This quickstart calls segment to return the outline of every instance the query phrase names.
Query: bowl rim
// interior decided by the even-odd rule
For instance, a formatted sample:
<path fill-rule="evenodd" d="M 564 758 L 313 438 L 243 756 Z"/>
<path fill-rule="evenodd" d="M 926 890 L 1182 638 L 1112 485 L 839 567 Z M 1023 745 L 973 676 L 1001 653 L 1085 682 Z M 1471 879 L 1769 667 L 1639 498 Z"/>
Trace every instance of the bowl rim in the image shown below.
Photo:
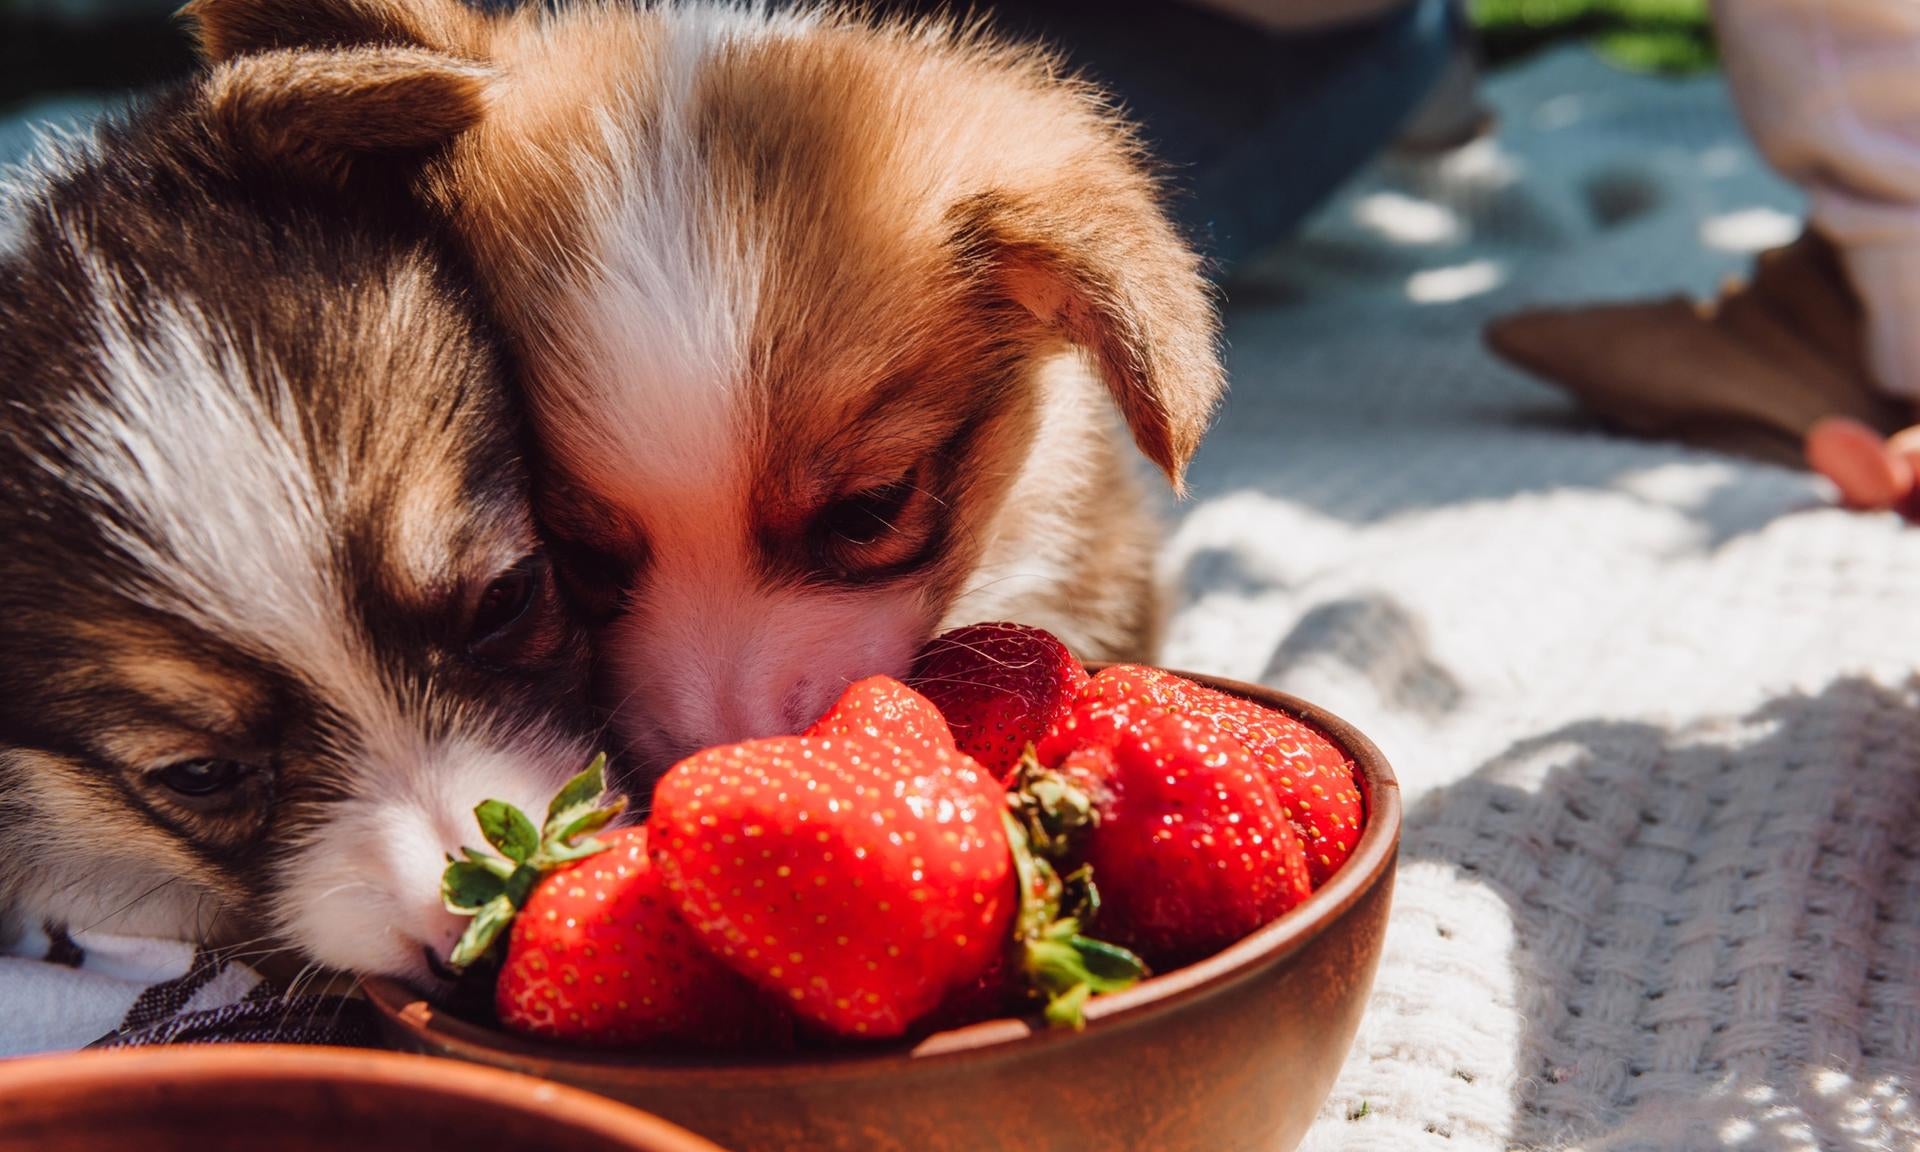
<path fill-rule="evenodd" d="M 1300 906 L 1207 958 L 1149 979 L 1128 990 L 1093 998 L 1088 1002 L 1084 1029 L 1036 1028 L 1022 1018 L 992 1019 L 929 1035 L 910 1047 L 756 1058 L 603 1051 L 519 1037 L 475 1024 L 442 1011 L 401 983 L 379 976 L 362 981 L 365 994 L 381 1016 L 431 1049 L 490 1064 L 511 1058 L 519 1066 L 574 1069 L 591 1079 L 617 1075 L 643 1076 L 660 1086 L 857 1078 L 891 1066 L 933 1069 L 952 1060 L 1001 1058 L 1045 1044 L 1098 1043 L 1139 1021 L 1178 1008 L 1182 1003 L 1249 980 L 1300 951 L 1392 873 L 1396 861 L 1403 814 L 1398 781 L 1384 753 L 1356 727 L 1327 709 L 1273 688 L 1168 668 L 1174 674 L 1290 714 L 1322 732 L 1350 756 L 1363 777 L 1367 824 L 1348 861 Z M 1088 670 L 1096 672 L 1110 664 L 1089 661 Z"/>
<path fill-rule="evenodd" d="M 214 1084 L 254 1093 L 285 1084 L 327 1083 L 347 1087 L 380 1084 L 451 1099 L 467 1108 L 510 1109 L 555 1127 L 556 1136 L 591 1136 L 651 1152 L 725 1152 L 708 1140 L 652 1114 L 585 1091 L 510 1070 L 398 1052 L 354 1048 L 276 1044 L 170 1046 L 52 1053 L 0 1061 L 0 1134 L 4 1134 L 10 1112 L 44 1092 L 58 1089 L 93 1102 L 123 1100 L 129 1084 L 170 1094 L 189 1084 Z"/>

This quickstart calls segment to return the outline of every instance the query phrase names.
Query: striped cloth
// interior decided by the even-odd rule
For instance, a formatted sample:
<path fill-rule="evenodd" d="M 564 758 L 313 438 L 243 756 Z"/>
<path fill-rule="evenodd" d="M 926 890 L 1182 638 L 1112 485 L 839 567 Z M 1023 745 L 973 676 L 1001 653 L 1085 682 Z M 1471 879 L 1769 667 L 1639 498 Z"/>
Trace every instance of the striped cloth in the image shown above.
<path fill-rule="evenodd" d="M 119 1047 L 178 1042 L 269 1042 L 369 1046 L 375 1041 L 370 1008 L 361 1000 L 334 994 L 290 994 L 243 963 L 212 949 L 180 942 L 71 931 L 61 925 L 49 924 L 27 934 L 0 956 L 0 1057 L 91 1047 Z"/>

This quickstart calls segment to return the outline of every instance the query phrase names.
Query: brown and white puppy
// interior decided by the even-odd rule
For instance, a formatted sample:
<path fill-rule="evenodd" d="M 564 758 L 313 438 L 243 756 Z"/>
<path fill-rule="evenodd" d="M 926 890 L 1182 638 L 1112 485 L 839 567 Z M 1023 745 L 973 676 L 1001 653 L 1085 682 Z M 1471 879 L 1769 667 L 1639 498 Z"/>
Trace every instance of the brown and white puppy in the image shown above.
<path fill-rule="evenodd" d="M 607 617 L 601 648 L 626 736 L 656 761 L 716 742 L 799 728 L 858 675 L 902 672 L 920 643 L 944 624 L 1005 617 L 1053 628 L 1086 657 L 1142 657 L 1152 643 L 1154 526 L 1111 414 L 1117 406 L 1139 448 L 1177 485 L 1222 390 L 1214 313 L 1194 255 L 1170 226 L 1129 131 L 1092 90 L 1063 77 L 1052 56 L 942 25 L 871 22 L 835 9 L 587 2 L 488 18 L 448 0 L 197 0 L 188 7 L 211 57 L 380 43 L 436 51 L 498 71 L 485 117 L 433 169 L 426 188 L 464 240 L 523 358 L 543 453 L 541 510 L 567 544 L 560 562 L 578 596 Z"/>
<path fill-rule="evenodd" d="M 399 185 L 381 177 L 400 154 L 432 145 L 474 118 L 484 77 L 475 69 L 369 51 L 346 67 L 283 59 L 241 61 L 47 153 L 5 187 L 0 217 L 0 739 L 0 934 L 49 921 L 109 931 L 285 945 L 340 969 L 419 976 L 459 927 L 437 898 L 443 854 L 473 839 L 472 807 L 491 795 L 537 804 L 584 762 L 585 645 L 552 587 L 532 518 L 518 421 L 502 350 Z M 331 111 L 291 137 L 275 128 L 280 114 L 318 99 Z"/>

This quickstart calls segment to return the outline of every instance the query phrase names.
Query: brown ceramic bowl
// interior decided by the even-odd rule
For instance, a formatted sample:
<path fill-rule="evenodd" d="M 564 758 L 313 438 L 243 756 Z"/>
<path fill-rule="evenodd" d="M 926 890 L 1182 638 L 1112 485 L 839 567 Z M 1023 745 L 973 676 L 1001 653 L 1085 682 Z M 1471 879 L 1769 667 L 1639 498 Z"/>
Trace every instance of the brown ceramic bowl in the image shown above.
<path fill-rule="evenodd" d="M 573 1152 L 722 1152 L 713 1145 L 663 1121 L 601 1098 L 525 1076 L 392 1053 L 280 1046 L 185 1046 L 73 1054 L 0 1062 L 0 1152 L 238 1152 L 272 1148 L 278 1152 L 423 1152 L 427 1150 L 562 1149 Z"/>
<path fill-rule="evenodd" d="M 1296 1146 L 1334 1082 L 1355 1034 L 1373 979 L 1387 920 L 1401 821 L 1397 782 L 1379 750 L 1346 722 L 1305 702 L 1260 687 L 1194 676 L 1198 680 L 1303 718 L 1341 744 L 1360 767 L 1370 816 L 1350 861 L 1301 907 L 1207 959 L 1090 1003 L 1084 1031 L 1063 1031 L 1009 1018 L 933 1035 L 917 1045 L 823 1058 L 753 1061 L 678 1060 L 646 1055 L 609 1056 L 522 1039 L 455 1018 L 398 984 L 373 980 L 366 986 L 392 1045 L 507 1068 L 583 1087 L 659 1114 L 741 1152 L 1108 1152 L 1117 1148 L 1183 1152 L 1285 1152 Z"/>

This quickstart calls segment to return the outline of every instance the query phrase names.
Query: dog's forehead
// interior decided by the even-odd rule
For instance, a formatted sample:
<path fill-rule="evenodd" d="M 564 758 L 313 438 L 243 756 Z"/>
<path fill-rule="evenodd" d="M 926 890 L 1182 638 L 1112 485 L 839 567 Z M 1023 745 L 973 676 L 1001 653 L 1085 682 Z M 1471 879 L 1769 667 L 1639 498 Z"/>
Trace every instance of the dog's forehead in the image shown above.
<path fill-rule="evenodd" d="M 865 468 L 902 424 L 965 399 L 951 375 L 926 370 L 926 360 L 964 352 L 979 325 L 967 312 L 943 213 L 985 161 L 942 151 L 951 141 L 929 115 L 927 93 L 902 80 L 891 56 L 806 24 L 690 10 L 623 26 L 630 39 L 576 47 L 566 82 L 509 88 L 494 122 L 465 145 L 453 164 L 467 232 L 485 266 L 505 281 L 499 294 L 528 356 L 536 415 L 550 460 L 573 484 L 626 509 L 760 502 L 768 484 L 821 485 L 839 470 Z M 531 42 L 549 57 L 569 58 L 564 26 Z M 632 67 L 609 79 L 606 57 L 624 52 Z M 593 84 L 593 100 L 578 100 L 574 82 Z M 899 437 L 905 453 L 924 437 Z M 842 461 L 850 444 L 863 459 Z"/>

